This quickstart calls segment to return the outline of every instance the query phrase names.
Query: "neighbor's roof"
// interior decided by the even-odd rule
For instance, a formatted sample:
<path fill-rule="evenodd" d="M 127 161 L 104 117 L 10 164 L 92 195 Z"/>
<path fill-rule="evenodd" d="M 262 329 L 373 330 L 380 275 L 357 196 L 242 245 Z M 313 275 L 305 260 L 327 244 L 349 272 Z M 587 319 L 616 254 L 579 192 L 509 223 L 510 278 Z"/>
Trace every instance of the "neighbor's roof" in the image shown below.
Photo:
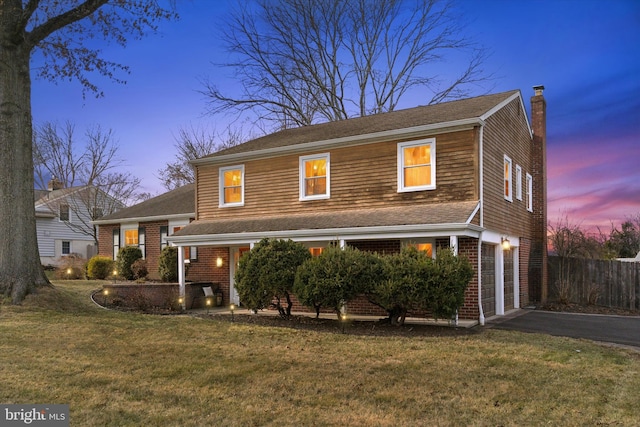
<path fill-rule="evenodd" d="M 122 209 L 112 214 L 104 216 L 93 223 L 100 224 L 119 223 L 127 220 L 136 221 L 142 219 L 150 220 L 152 218 L 183 216 L 195 216 L 195 184 L 188 184 L 168 192 L 127 208 Z"/>
<path fill-rule="evenodd" d="M 174 234 L 174 236 L 209 236 L 247 233 L 251 234 L 289 231 L 298 233 L 307 230 L 326 230 L 330 233 L 342 229 L 373 228 L 412 226 L 425 225 L 425 228 L 450 224 L 468 224 L 477 210 L 478 201 L 457 202 L 363 209 L 355 209 L 339 211 L 314 212 L 310 213 L 249 218 L 200 220 L 194 221 Z"/>
<path fill-rule="evenodd" d="M 473 118 L 480 118 L 497 106 L 516 94 L 520 94 L 519 90 L 510 91 L 431 105 L 417 107 L 350 119 L 288 129 L 273 133 L 217 152 L 201 159 L 206 159 L 229 155 L 290 146 L 318 141 L 323 141 L 355 136 L 435 124 L 444 123 Z"/>

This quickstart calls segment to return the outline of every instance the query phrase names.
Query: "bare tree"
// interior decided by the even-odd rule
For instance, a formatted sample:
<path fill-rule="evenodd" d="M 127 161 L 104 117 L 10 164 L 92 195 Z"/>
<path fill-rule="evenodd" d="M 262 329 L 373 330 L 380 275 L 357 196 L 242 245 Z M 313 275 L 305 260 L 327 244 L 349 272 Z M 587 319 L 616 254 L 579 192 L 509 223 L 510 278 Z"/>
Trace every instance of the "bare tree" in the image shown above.
<path fill-rule="evenodd" d="M 98 124 L 86 130 L 82 141 L 76 136 L 75 127 L 69 120 L 61 127 L 54 123 L 48 121 L 34 129 L 34 146 L 33 151 L 36 189 L 47 189 L 49 180 L 54 180 L 64 188 L 69 190 L 64 202 L 74 214 L 75 221 L 65 223 L 74 231 L 93 237 L 97 244 L 97 230 L 92 221 L 109 214 L 139 199 L 138 190 L 141 180 L 131 174 L 117 171 L 117 167 L 123 165 L 123 160 L 117 157 L 118 145 L 111 129 L 105 131 Z M 53 212 L 58 212 L 60 199 L 52 199 L 46 203 Z"/>
<path fill-rule="evenodd" d="M 227 128 L 226 132 L 221 134 L 210 130 L 205 127 L 195 127 L 192 125 L 188 128 L 181 128 L 177 137 L 175 137 L 176 142 L 174 145 L 177 151 L 174 161 L 166 164 L 166 166 L 158 171 L 158 177 L 162 182 L 164 187 L 168 190 L 172 190 L 187 184 L 195 182 L 195 171 L 190 161 L 236 145 L 249 139 L 245 135 L 241 128 Z"/>
<path fill-rule="evenodd" d="M 130 37 L 139 38 L 149 31 L 155 31 L 158 21 L 175 17 L 172 3 L 162 7 L 159 0 L 78 0 L 61 1 L 47 0 L 2 0 L 0 4 L 0 219 L 0 295 L 10 296 L 13 303 L 19 303 L 38 286 L 49 284 L 39 260 L 35 224 L 31 105 L 31 60 L 35 52 L 42 53 L 37 58 L 41 66 L 33 70 L 37 76 L 53 81 L 61 78 L 78 80 L 86 91 L 101 95 L 99 88 L 87 77 L 94 72 L 120 82 L 119 73 L 128 71 L 125 66 L 101 58 L 100 51 L 91 46 L 92 39 L 103 37 L 125 46 Z"/>
<path fill-rule="evenodd" d="M 323 121 L 332 121 L 394 110 L 404 95 L 411 91 L 420 93 L 428 104 L 466 96 L 472 86 L 489 79 L 481 68 L 488 52 L 463 36 L 462 22 L 455 16 L 452 4 L 446 0 L 259 0 L 253 5 L 246 2 L 230 16 L 223 37 L 232 59 L 222 65 L 233 70 L 242 86 L 240 95 L 225 93 L 212 81 L 204 82 L 204 92 L 209 98 L 209 106 L 212 113 L 252 111 L 259 119 L 275 121 L 280 128 L 301 126 Z M 464 65 L 457 76 L 450 79 L 440 79 L 438 66 L 461 55 L 465 56 Z"/>

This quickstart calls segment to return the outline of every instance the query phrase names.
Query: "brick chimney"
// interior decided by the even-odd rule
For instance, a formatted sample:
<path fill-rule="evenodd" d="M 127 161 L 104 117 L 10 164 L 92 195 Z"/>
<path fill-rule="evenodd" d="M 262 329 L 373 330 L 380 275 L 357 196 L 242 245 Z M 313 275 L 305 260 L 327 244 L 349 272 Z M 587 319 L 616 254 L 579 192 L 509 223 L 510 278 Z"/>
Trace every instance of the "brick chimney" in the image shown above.
<path fill-rule="evenodd" d="M 542 303 L 546 302 L 548 295 L 547 255 L 547 177 L 546 154 L 546 102 L 543 96 L 544 86 L 533 86 L 534 94 L 531 98 L 531 113 L 532 117 L 531 124 L 533 133 L 532 148 L 533 204 L 533 228 L 534 232 L 530 258 L 529 278 L 530 300 Z"/>
<path fill-rule="evenodd" d="M 56 178 L 55 176 L 52 176 L 50 181 L 48 183 L 48 191 L 52 191 L 62 189 L 64 188 L 64 183 Z"/>

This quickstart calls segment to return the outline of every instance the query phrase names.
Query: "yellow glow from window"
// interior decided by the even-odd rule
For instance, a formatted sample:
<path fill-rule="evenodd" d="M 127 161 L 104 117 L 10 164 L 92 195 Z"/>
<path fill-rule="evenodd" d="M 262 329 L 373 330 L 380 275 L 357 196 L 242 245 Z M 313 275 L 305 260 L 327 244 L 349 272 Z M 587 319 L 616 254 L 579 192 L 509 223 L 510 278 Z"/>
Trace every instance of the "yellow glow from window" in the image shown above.
<path fill-rule="evenodd" d="M 320 195 L 326 194 L 326 167 L 327 163 L 325 158 L 319 159 L 307 160 L 304 162 L 305 178 L 305 196 Z"/>
<path fill-rule="evenodd" d="M 312 256 L 315 257 L 319 256 L 323 251 L 324 248 L 320 247 L 311 247 L 313 248 L 309 248 L 309 250 Z"/>
<path fill-rule="evenodd" d="M 506 197 L 510 197 L 511 193 L 511 164 L 507 161 L 505 159 L 504 168 L 504 173 L 505 191 L 505 195 Z"/>
<path fill-rule="evenodd" d="M 138 231 L 139 230 L 136 229 L 132 230 L 125 230 L 125 245 L 127 246 L 134 245 L 138 245 Z"/>
<path fill-rule="evenodd" d="M 431 185 L 431 145 L 420 145 L 418 146 L 405 147 L 403 150 L 404 160 L 404 184 L 406 187 Z"/>
<path fill-rule="evenodd" d="M 416 248 L 420 251 L 424 251 L 430 257 L 432 257 L 433 251 L 433 245 L 430 243 L 417 243 L 413 244 L 409 244 L 412 246 Z"/>
<path fill-rule="evenodd" d="M 232 169 L 224 172 L 224 203 L 237 203 L 242 202 L 242 169 Z"/>

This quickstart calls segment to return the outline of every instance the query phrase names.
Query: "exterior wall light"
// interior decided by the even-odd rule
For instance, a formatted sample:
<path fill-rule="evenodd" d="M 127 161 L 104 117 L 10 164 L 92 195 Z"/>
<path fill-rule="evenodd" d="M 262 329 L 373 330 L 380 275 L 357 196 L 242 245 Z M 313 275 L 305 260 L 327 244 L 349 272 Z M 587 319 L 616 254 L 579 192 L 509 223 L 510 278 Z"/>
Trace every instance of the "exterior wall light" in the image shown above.
<path fill-rule="evenodd" d="M 216 262 L 216 267 L 218 267 L 219 268 L 223 266 L 223 259 L 221 257 L 217 257 Z"/>
<path fill-rule="evenodd" d="M 511 246 L 510 242 L 508 238 L 505 237 L 501 239 L 501 245 L 503 250 L 510 250 Z"/>

